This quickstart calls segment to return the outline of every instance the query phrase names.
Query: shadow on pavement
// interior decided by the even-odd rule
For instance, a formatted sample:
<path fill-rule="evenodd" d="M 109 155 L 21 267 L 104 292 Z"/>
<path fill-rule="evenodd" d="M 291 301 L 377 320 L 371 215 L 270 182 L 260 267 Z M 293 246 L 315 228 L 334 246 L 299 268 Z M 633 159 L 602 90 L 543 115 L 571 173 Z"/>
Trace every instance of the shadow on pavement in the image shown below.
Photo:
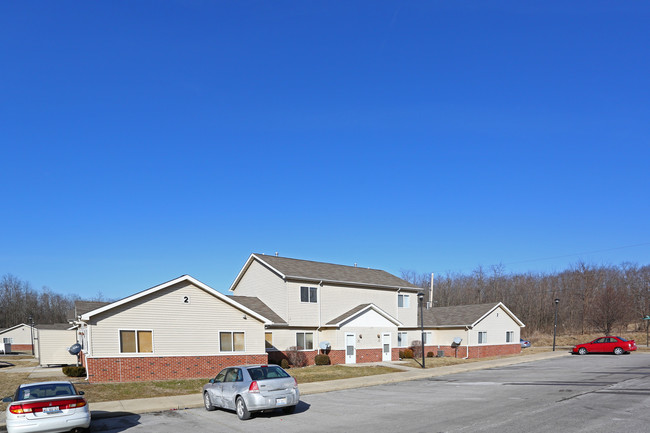
<path fill-rule="evenodd" d="M 125 431 L 140 424 L 140 415 L 127 412 L 92 411 L 90 432 L 100 432 L 117 433 Z"/>

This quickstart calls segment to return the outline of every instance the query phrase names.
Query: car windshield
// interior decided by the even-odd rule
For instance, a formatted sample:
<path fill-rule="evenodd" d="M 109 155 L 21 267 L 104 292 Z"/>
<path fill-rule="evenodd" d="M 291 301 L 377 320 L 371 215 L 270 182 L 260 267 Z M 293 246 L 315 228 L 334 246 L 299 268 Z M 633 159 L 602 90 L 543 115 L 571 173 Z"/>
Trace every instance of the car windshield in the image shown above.
<path fill-rule="evenodd" d="M 76 395 L 74 388 L 71 384 L 63 383 L 59 383 L 51 384 L 47 384 L 35 385 L 22 387 L 18 390 L 17 401 L 37 399 L 54 397 Z"/>
<path fill-rule="evenodd" d="M 258 367 L 247 368 L 252 380 L 260 380 L 278 378 L 283 378 L 290 377 L 288 373 L 281 368 L 276 366 L 262 366 Z"/>

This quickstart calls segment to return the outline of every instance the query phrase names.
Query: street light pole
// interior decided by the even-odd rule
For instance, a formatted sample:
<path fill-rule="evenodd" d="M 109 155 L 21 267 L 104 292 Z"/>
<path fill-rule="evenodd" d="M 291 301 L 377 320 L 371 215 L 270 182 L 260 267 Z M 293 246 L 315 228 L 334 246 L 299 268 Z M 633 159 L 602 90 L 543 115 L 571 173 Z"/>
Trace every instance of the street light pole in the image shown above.
<path fill-rule="evenodd" d="M 421 339 L 422 362 L 422 368 L 425 368 L 425 361 L 424 344 L 425 336 L 423 324 L 423 310 L 424 298 L 424 294 L 423 292 L 419 292 L 418 294 L 418 298 L 420 305 Z"/>
<path fill-rule="evenodd" d="M 648 326 L 650 323 L 650 315 L 644 315 L 646 316 L 642 319 L 645 321 L 646 321 L 646 347 L 650 347 L 649 343 L 648 332 Z"/>
<path fill-rule="evenodd" d="M 34 345 L 34 339 L 33 328 L 34 324 L 33 317 L 31 316 L 29 316 L 30 330 L 31 334 L 31 338 L 32 356 L 36 355 L 35 354 Z"/>
<path fill-rule="evenodd" d="M 555 304 L 555 310 L 554 327 L 553 346 L 553 351 L 555 351 L 556 341 L 557 318 L 557 314 L 558 306 L 560 300 L 557 298 L 554 300 Z"/>

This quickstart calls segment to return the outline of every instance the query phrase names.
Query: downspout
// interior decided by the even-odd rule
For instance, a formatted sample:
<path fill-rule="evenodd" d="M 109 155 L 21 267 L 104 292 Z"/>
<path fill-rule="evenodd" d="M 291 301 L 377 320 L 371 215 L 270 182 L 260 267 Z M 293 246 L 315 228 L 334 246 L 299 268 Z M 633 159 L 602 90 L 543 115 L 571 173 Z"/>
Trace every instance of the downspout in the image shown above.
<path fill-rule="evenodd" d="M 466 346 L 466 357 L 462 358 L 463 359 L 468 359 L 469 357 L 469 353 L 470 333 L 469 331 L 473 328 L 470 326 L 466 326 L 467 337 Z"/>
<path fill-rule="evenodd" d="M 86 370 L 86 376 L 85 380 L 88 381 L 89 379 L 88 356 L 90 353 L 91 355 L 91 346 L 92 348 L 91 339 L 91 331 L 90 324 L 86 323 L 85 322 L 86 327 L 86 331 L 85 329 L 87 340 L 88 346 L 84 357 L 84 361 Z"/>
<path fill-rule="evenodd" d="M 320 352 L 320 334 L 322 323 L 321 321 L 322 313 L 323 289 L 322 291 L 323 286 L 323 282 L 322 279 L 319 283 L 320 291 L 320 295 L 319 293 L 318 297 L 320 300 L 318 303 L 318 316 L 317 341 L 317 347 L 316 345 L 317 356 Z"/>

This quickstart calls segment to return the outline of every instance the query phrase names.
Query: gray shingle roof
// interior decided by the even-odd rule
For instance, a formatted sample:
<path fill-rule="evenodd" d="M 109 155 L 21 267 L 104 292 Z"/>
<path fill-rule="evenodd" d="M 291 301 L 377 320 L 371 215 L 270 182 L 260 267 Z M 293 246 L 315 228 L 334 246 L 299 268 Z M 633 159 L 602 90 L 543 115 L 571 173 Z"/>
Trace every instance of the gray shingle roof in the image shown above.
<path fill-rule="evenodd" d="M 39 324 L 35 325 L 36 328 L 42 330 L 66 330 L 74 326 L 68 323 L 57 323 L 55 324 Z"/>
<path fill-rule="evenodd" d="M 318 262 L 258 254 L 254 254 L 257 259 L 266 263 L 281 273 L 288 278 L 300 280 L 309 280 L 335 282 L 339 282 L 354 285 L 382 286 L 386 287 L 419 289 L 418 287 L 402 279 L 382 270 Z"/>
<path fill-rule="evenodd" d="M 335 318 L 328 322 L 327 323 L 326 325 L 335 325 L 339 323 L 345 319 L 362 310 L 370 305 L 369 303 L 365 303 L 367 304 L 362 304 L 357 306 L 350 310 Z"/>
<path fill-rule="evenodd" d="M 490 303 L 488 304 L 481 304 L 445 307 L 436 307 L 424 310 L 423 315 L 425 327 L 449 327 L 458 326 L 460 327 L 474 324 L 479 319 L 500 303 Z M 418 325 L 420 322 L 420 309 L 418 309 Z"/>
<path fill-rule="evenodd" d="M 286 325 L 287 323 L 278 315 L 272 310 L 263 302 L 259 298 L 255 297 L 243 296 L 230 296 L 231 299 L 270 320 L 275 324 L 279 324 Z"/>
<path fill-rule="evenodd" d="M 76 316 L 75 318 L 86 313 L 102 307 L 106 305 L 110 304 L 110 302 L 88 301 L 75 301 L 74 305 L 75 307 L 75 312 Z"/>

